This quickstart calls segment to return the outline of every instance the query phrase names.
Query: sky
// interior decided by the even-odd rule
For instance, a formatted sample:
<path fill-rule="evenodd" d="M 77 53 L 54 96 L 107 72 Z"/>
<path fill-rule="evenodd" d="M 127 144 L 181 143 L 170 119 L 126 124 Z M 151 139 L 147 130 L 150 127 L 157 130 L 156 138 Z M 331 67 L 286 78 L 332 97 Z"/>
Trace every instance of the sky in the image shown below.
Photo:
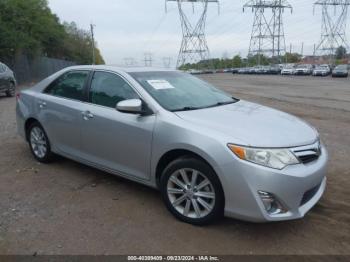
<path fill-rule="evenodd" d="M 144 53 L 152 53 L 154 66 L 163 66 L 163 57 L 172 57 L 172 67 L 175 65 L 182 38 L 181 26 L 176 3 L 168 2 L 168 11 L 165 13 L 165 0 L 73 0 L 49 0 L 49 5 L 52 11 L 57 14 L 61 21 L 76 22 L 79 27 L 88 30 L 91 23 L 95 24 L 95 35 L 98 45 L 107 64 L 124 65 L 126 57 L 132 57 L 138 65 L 143 65 Z M 210 4 L 208 12 L 206 34 L 211 57 L 231 56 L 238 54 L 246 57 L 249 47 L 250 36 L 253 22 L 253 14 L 251 9 L 246 9 L 243 13 L 243 4 L 249 0 L 220 0 L 220 14 L 216 4 Z M 286 10 L 284 14 L 284 29 L 286 37 L 286 43 L 288 50 L 291 44 L 293 52 L 300 52 L 304 41 L 304 54 L 312 54 L 314 45 L 319 41 L 321 32 L 321 10 L 318 6 L 313 13 L 313 1 L 307 0 L 288 0 L 293 7 L 293 12 Z M 185 4 L 188 6 L 185 10 L 193 23 L 200 12 L 200 5 L 196 7 L 193 14 L 191 4 Z"/>

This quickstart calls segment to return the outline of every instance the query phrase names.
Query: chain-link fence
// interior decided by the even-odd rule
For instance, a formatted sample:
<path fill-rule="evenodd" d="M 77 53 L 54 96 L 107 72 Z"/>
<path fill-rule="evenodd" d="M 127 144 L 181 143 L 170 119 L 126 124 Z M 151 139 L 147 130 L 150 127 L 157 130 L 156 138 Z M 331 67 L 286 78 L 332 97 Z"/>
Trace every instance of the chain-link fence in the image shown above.
<path fill-rule="evenodd" d="M 15 74 L 17 81 L 19 84 L 39 81 L 56 72 L 66 67 L 75 65 L 75 63 L 70 61 L 63 60 L 45 57 L 37 57 L 32 59 L 25 55 L 20 55 L 10 61 L 1 61 L 8 65 L 12 69 Z"/>

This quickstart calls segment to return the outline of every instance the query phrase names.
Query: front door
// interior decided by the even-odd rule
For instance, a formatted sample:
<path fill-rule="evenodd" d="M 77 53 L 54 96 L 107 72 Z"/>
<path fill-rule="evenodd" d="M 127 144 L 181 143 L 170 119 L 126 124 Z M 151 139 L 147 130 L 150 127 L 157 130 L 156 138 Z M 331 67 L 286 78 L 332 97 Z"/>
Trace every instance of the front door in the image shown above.
<path fill-rule="evenodd" d="M 142 179 L 148 180 L 149 176 L 152 141 L 152 137 L 155 121 L 155 115 L 145 116 L 118 112 L 115 108 L 118 102 L 129 99 L 139 98 L 139 96 L 135 91 L 123 78 L 116 74 L 102 71 L 96 71 L 91 82 L 91 87 L 89 91 L 89 104 L 84 105 L 84 114 L 82 128 L 82 150 L 85 154 L 84 158 L 91 162 L 120 173 Z"/>

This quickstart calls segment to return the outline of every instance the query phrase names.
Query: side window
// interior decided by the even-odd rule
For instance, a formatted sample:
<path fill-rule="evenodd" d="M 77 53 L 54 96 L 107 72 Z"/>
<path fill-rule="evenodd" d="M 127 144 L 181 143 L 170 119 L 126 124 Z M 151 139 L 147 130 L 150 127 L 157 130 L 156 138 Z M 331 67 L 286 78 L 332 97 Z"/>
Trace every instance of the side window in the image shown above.
<path fill-rule="evenodd" d="M 108 107 L 115 108 L 118 103 L 123 100 L 139 98 L 139 97 L 129 84 L 120 77 L 114 74 L 105 72 L 95 72 L 91 85 L 90 93 L 89 95 L 91 103 Z"/>
<path fill-rule="evenodd" d="M 83 100 L 84 94 L 84 86 L 89 74 L 89 71 L 73 71 L 65 74 L 61 76 L 52 83 L 45 91 L 45 93 L 61 97 L 77 100 Z"/>

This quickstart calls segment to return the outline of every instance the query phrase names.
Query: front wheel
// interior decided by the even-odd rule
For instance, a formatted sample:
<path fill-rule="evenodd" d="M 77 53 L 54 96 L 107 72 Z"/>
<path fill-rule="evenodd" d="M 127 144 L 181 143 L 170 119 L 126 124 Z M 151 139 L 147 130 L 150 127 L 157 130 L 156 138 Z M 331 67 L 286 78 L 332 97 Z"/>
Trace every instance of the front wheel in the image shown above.
<path fill-rule="evenodd" d="M 177 218 L 184 222 L 196 225 L 203 225 L 211 223 L 223 216 L 224 207 L 224 196 L 221 184 L 217 176 L 211 167 L 203 161 L 196 158 L 187 157 L 176 160 L 169 164 L 167 168 L 163 172 L 160 183 L 162 196 L 165 203 L 169 211 Z"/>

